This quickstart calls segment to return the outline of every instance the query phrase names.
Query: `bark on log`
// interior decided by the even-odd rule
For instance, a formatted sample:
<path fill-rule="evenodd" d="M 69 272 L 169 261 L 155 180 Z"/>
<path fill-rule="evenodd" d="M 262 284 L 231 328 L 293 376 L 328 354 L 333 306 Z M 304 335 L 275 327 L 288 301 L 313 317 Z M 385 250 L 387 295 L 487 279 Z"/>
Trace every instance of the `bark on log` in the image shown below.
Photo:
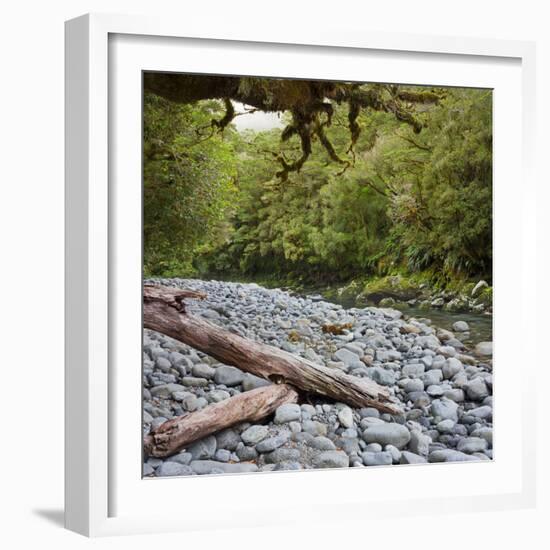
<path fill-rule="evenodd" d="M 267 386 L 248 391 L 215 404 L 210 405 L 201 410 L 166 421 L 144 438 L 144 455 L 162 458 L 177 453 L 191 443 L 202 438 L 238 423 L 246 421 L 253 422 L 258 421 L 274 412 L 276 408 L 283 404 L 297 402 L 298 394 L 291 386 L 284 384 Z"/>
<path fill-rule="evenodd" d="M 395 414 L 401 412 L 397 406 L 392 404 L 389 391 L 371 380 L 348 375 L 339 370 L 322 366 L 274 347 L 239 336 L 201 318 L 187 313 L 183 300 L 188 296 L 187 291 L 169 287 L 149 286 L 145 285 L 144 290 L 143 321 L 145 327 L 165 334 L 207 354 L 226 364 L 235 366 L 242 370 L 272 381 L 283 381 L 308 392 L 321 394 L 356 407 L 374 407 L 380 411 Z"/>

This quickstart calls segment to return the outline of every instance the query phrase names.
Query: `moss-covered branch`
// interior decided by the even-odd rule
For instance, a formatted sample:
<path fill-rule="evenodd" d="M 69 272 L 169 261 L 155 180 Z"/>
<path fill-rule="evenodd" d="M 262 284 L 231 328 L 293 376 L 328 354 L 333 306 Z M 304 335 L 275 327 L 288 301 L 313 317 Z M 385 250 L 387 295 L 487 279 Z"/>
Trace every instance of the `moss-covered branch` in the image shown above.
<path fill-rule="evenodd" d="M 289 162 L 281 154 L 278 158 L 282 168 L 277 175 L 284 181 L 292 171 L 298 173 L 311 154 L 312 141 L 317 138 L 333 162 L 347 166 L 352 163 L 337 152 L 325 131 L 331 123 L 335 104 L 348 104 L 348 121 L 350 144 L 345 154 L 351 154 L 362 132 L 358 120 L 362 110 L 368 109 L 391 113 L 399 120 L 410 125 L 417 134 L 424 127 L 416 115 L 414 104 L 436 103 L 440 96 L 436 92 L 428 90 L 419 91 L 409 88 L 379 84 L 365 84 L 338 82 L 259 78 L 253 77 L 229 77 L 160 73 L 144 73 L 144 89 L 176 103 L 190 103 L 207 99 L 216 99 L 224 101 L 226 113 L 221 119 L 212 121 L 212 125 L 222 130 L 230 124 L 236 115 L 232 101 L 236 101 L 265 112 L 278 112 L 287 111 L 292 113 L 292 122 L 283 130 L 281 138 L 283 142 L 294 136 L 300 137 L 301 156 Z"/>

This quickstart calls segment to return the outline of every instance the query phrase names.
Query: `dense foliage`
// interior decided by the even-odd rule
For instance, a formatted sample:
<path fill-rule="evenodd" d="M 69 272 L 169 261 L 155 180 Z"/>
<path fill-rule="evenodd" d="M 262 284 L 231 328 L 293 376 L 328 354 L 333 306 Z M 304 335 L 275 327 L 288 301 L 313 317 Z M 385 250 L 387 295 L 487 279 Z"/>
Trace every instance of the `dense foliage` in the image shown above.
<path fill-rule="evenodd" d="M 177 105 L 151 94 L 146 94 L 144 102 L 143 153 L 144 212 L 144 271 L 146 275 L 162 275 L 166 276 L 193 273 L 193 260 L 211 247 L 217 245 L 234 191 L 234 182 L 236 174 L 236 163 L 232 146 L 210 131 L 211 118 L 221 111 L 219 104 L 214 101 L 202 102 L 196 105 Z"/>
<path fill-rule="evenodd" d="M 338 106 L 324 132 L 345 163 L 335 162 L 319 138 L 313 141 L 308 162 L 284 181 L 276 176 L 281 156 L 289 162 L 301 156 L 299 136 L 291 136 L 281 143 L 281 129 L 237 133 L 231 124 L 219 133 L 211 123 L 213 116 L 223 113 L 223 102 L 211 100 L 179 105 L 146 93 L 144 115 L 145 273 L 165 275 L 214 274 L 218 276 L 274 277 L 321 281 L 344 280 L 361 275 L 427 271 L 444 278 L 481 276 L 491 279 L 492 221 L 492 99 L 490 90 L 447 89 L 439 91 L 440 102 L 424 106 L 414 114 L 425 126 L 420 133 L 391 113 L 372 110 L 362 111 L 356 120 L 362 129 L 353 151 L 349 150 L 349 105 Z"/>

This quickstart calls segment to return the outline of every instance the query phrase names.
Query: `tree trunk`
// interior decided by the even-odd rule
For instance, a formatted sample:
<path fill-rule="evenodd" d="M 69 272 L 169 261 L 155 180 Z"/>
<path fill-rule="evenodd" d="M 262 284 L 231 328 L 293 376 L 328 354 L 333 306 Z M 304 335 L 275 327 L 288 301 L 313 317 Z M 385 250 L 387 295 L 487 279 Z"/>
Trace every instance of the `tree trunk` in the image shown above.
<path fill-rule="evenodd" d="M 165 457 L 177 453 L 191 443 L 195 441 L 229 427 L 240 422 L 248 421 L 253 422 L 258 421 L 274 412 L 276 408 L 283 404 L 297 402 L 298 394 L 291 386 L 285 384 L 275 385 L 275 384 L 245 392 L 215 404 L 210 405 L 201 410 L 166 421 L 144 438 L 144 452 L 146 456 Z"/>
<path fill-rule="evenodd" d="M 242 370 L 272 381 L 288 383 L 307 392 L 320 394 L 356 407 L 373 407 L 383 412 L 394 414 L 401 411 L 390 400 L 390 394 L 388 390 L 371 380 L 348 375 L 339 370 L 322 366 L 274 347 L 247 339 L 226 330 L 199 317 L 187 314 L 183 299 L 189 295 L 187 291 L 174 288 L 145 285 L 143 316 L 144 327 L 163 333 L 209 355 L 226 364 L 236 366 Z"/>

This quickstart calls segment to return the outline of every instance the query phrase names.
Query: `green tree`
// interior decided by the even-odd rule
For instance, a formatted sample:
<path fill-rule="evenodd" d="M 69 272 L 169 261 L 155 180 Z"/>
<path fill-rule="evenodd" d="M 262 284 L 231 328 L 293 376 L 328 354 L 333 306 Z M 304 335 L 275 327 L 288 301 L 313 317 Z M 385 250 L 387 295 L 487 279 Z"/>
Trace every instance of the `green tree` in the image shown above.
<path fill-rule="evenodd" d="M 189 275 L 195 271 L 193 262 L 203 250 L 215 245 L 224 224 L 227 209 L 235 192 L 234 185 L 236 162 L 231 141 L 212 131 L 211 120 L 223 110 L 217 101 L 202 102 L 192 105 L 178 105 L 149 93 L 144 95 L 143 150 L 144 216 L 144 271 L 146 275 Z"/>
<path fill-rule="evenodd" d="M 429 268 L 440 271 L 446 278 L 458 275 L 491 277 L 492 255 L 492 92 L 488 90 L 473 90 L 457 89 L 449 91 L 445 99 L 430 113 L 429 126 L 422 135 L 413 138 L 404 134 L 408 148 L 395 163 L 399 172 L 393 181 L 396 192 L 392 199 L 389 215 L 393 218 L 392 240 L 396 254 L 405 260 L 409 269 L 418 270 Z M 395 153 L 385 159 L 387 164 L 395 162 Z"/>
<path fill-rule="evenodd" d="M 330 114 L 314 102 L 307 105 L 315 112 L 305 144 L 302 123 L 296 124 L 298 106 L 284 113 L 285 128 L 259 132 L 236 132 L 231 122 L 236 113 L 226 98 L 241 94 L 252 97 L 265 111 L 272 90 L 276 102 L 287 92 L 285 107 L 305 100 L 307 90 L 315 90 L 314 82 L 286 87 L 276 80 L 257 89 L 259 79 L 239 80 L 236 90 L 228 91 L 219 81 L 215 93 L 200 87 L 209 83 L 202 79 L 195 92 L 221 94 L 220 100 L 194 100 L 178 97 L 175 103 L 146 92 L 144 130 L 145 272 L 156 275 L 216 274 L 222 276 L 273 277 L 325 282 L 399 271 L 425 271 L 445 282 L 457 277 L 492 276 L 492 95 L 490 90 L 456 89 L 437 90 L 438 102 L 433 101 L 434 91 L 427 92 L 430 101 L 418 102 L 425 90 L 409 86 L 364 86 L 324 87 L 319 94 L 346 93 L 346 101 L 331 100 Z M 355 109 L 352 98 L 365 93 L 375 107 Z M 281 165 L 294 167 L 280 177 Z M 414 107 L 414 123 L 406 114 Z"/>

